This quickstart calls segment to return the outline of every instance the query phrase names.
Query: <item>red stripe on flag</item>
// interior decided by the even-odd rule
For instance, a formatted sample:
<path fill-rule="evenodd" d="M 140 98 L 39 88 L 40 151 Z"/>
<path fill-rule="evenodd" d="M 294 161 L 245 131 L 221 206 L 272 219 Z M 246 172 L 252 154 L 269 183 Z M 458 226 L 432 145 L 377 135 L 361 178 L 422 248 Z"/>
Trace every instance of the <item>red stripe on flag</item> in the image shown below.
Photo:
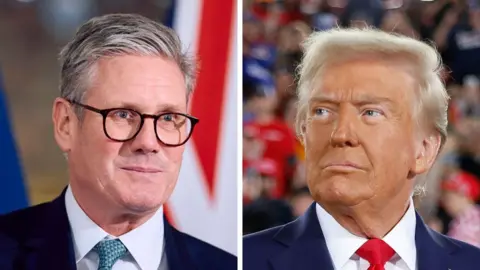
<path fill-rule="evenodd" d="M 168 204 L 164 204 L 163 207 L 164 214 L 166 218 L 169 223 L 170 224 L 175 227 L 176 223 L 170 210 L 170 208 Z"/>
<path fill-rule="evenodd" d="M 228 67 L 234 7 L 234 0 L 228 0 L 214 1 L 208 0 L 204 0 L 201 15 L 197 55 L 200 65 L 200 70 L 196 88 L 192 100 L 191 110 L 192 114 L 200 119 L 200 123 L 196 129 L 192 140 L 196 148 L 200 163 L 207 181 L 206 184 L 210 198 L 214 197 L 215 174 L 218 155 L 219 139 L 223 108 L 224 104 L 224 97 L 226 90 L 226 80 L 228 77 Z"/>

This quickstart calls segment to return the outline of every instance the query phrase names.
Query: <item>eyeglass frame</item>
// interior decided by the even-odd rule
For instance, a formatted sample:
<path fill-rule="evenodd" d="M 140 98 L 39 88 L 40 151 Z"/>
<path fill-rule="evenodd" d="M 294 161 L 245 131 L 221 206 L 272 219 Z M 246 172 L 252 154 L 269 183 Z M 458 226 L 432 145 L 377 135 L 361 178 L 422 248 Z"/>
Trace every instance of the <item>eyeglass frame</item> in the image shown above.
<path fill-rule="evenodd" d="M 100 109 L 78 102 L 71 100 L 66 99 L 66 101 L 70 102 L 71 104 L 76 105 L 99 114 L 103 116 L 103 128 L 105 136 L 111 140 L 117 142 L 126 142 L 135 139 L 140 132 L 143 127 L 146 118 L 153 118 L 154 129 L 156 137 L 160 142 L 166 146 L 171 147 L 176 147 L 184 145 L 189 140 L 193 133 L 195 125 L 199 123 L 199 119 L 193 116 L 187 114 L 175 112 L 167 112 L 156 115 L 149 114 L 145 114 L 141 113 L 136 110 L 122 107 L 111 108 L 105 109 Z M 181 115 L 187 118 L 191 121 L 191 129 L 189 134 L 185 140 L 180 144 L 168 144 L 161 140 L 158 134 L 157 129 L 157 122 L 159 118 L 163 116 L 168 114 L 172 114 Z M 129 138 L 124 140 L 120 140 L 112 138 L 108 133 L 106 129 L 106 120 L 109 113 L 115 110 L 127 110 L 132 111 L 136 113 L 140 116 L 140 124 L 135 134 Z"/>

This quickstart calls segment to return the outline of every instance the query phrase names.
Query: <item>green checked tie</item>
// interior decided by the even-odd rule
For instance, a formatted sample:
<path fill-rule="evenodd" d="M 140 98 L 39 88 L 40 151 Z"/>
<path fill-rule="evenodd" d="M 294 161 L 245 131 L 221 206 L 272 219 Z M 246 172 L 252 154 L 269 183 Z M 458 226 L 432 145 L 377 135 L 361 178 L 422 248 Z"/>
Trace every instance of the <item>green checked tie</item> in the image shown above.
<path fill-rule="evenodd" d="M 127 253 L 127 249 L 119 239 L 109 240 L 99 242 L 93 249 L 98 254 L 99 258 L 99 263 L 98 270 L 111 270 L 116 261 Z"/>

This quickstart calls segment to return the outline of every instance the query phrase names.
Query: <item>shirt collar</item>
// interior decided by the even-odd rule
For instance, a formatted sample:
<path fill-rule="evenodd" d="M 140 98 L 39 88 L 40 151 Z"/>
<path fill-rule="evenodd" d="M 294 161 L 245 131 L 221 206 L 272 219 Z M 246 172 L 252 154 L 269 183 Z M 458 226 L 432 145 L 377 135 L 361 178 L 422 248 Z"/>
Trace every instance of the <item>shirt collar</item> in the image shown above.
<path fill-rule="evenodd" d="M 126 247 L 130 253 L 142 270 L 158 269 L 163 252 L 164 244 L 163 205 L 152 217 L 143 224 L 135 229 L 125 234 L 118 237 Z M 75 259 L 77 263 L 85 257 L 93 248 L 97 243 L 104 239 L 113 238 L 117 238 L 110 235 L 92 221 L 80 207 L 75 199 L 69 185 L 65 195 L 65 201 L 67 214 L 72 232 L 75 252 Z"/>
<path fill-rule="evenodd" d="M 93 248 L 98 242 L 105 238 L 108 234 L 101 228 L 94 223 L 85 213 L 80 207 L 75 199 L 70 186 L 68 186 L 65 195 L 65 200 L 66 210 L 70 225 L 72 233 L 75 253 L 75 259 L 77 263 L 85 257 Z"/>
<path fill-rule="evenodd" d="M 415 241 L 416 221 L 416 216 L 413 201 L 411 198 L 408 210 L 399 222 L 383 239 L 388 245 L 394 249 L 397 254 L 407 265 L 411 269 L 416 269 L 416 245 Z"/>
<path fill-rule="evenodd" d="M 335 269 L 341 269 L 355 253 L 368 239 L 354 235 L 344 228 L 325 210 L 318 204 L 316 204 L 316 213 L 325 238 L 326 243 L 332 259 Z M 383 239 L 389 245 L 394 249 L 396 253 L 407 265 L 411 269 L 416 269 L 415 229 L 416 225 L 416 218 L 412 199 L 410 203 L 408 210 L 399 222 Z"/>
<path fill-rule="evenodd" d="M 119 238 L 129 251 L 142 270 L 158 269 L 163 254 L 164 246 L 164 234 L 163 211 L 163 206 L 161 206 L 152 217 L 143 224 L 135 229 L 119 237 Z"/>

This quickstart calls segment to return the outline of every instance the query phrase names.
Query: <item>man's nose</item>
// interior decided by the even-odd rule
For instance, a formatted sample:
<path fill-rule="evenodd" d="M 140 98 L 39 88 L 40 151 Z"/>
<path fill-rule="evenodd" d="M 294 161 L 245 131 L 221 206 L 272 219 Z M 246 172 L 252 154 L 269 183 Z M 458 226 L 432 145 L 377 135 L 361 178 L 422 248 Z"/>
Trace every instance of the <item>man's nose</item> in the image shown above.
<path fill-rule="evenodd" d="M 144 123 L 136 137 L 132 141 L 132 150 L 135 152 L 152 153 L 156 153 L 160 150 L 161 142 L 157 138 L 155 131 L 154 124 L 153 125 L 154 119 L 144 119 Z"/>
<path fill-rule="evenodd" d="M 346 108 L 340 110 L 334 124 L 334 128 L 331 135 L 331 142 L 332 146 L 337 147 L 354 147 L 358 145 L 358 139 L 355 127 L 357 121 L 358 121 L 356 112 L 350 109 Z"/>

